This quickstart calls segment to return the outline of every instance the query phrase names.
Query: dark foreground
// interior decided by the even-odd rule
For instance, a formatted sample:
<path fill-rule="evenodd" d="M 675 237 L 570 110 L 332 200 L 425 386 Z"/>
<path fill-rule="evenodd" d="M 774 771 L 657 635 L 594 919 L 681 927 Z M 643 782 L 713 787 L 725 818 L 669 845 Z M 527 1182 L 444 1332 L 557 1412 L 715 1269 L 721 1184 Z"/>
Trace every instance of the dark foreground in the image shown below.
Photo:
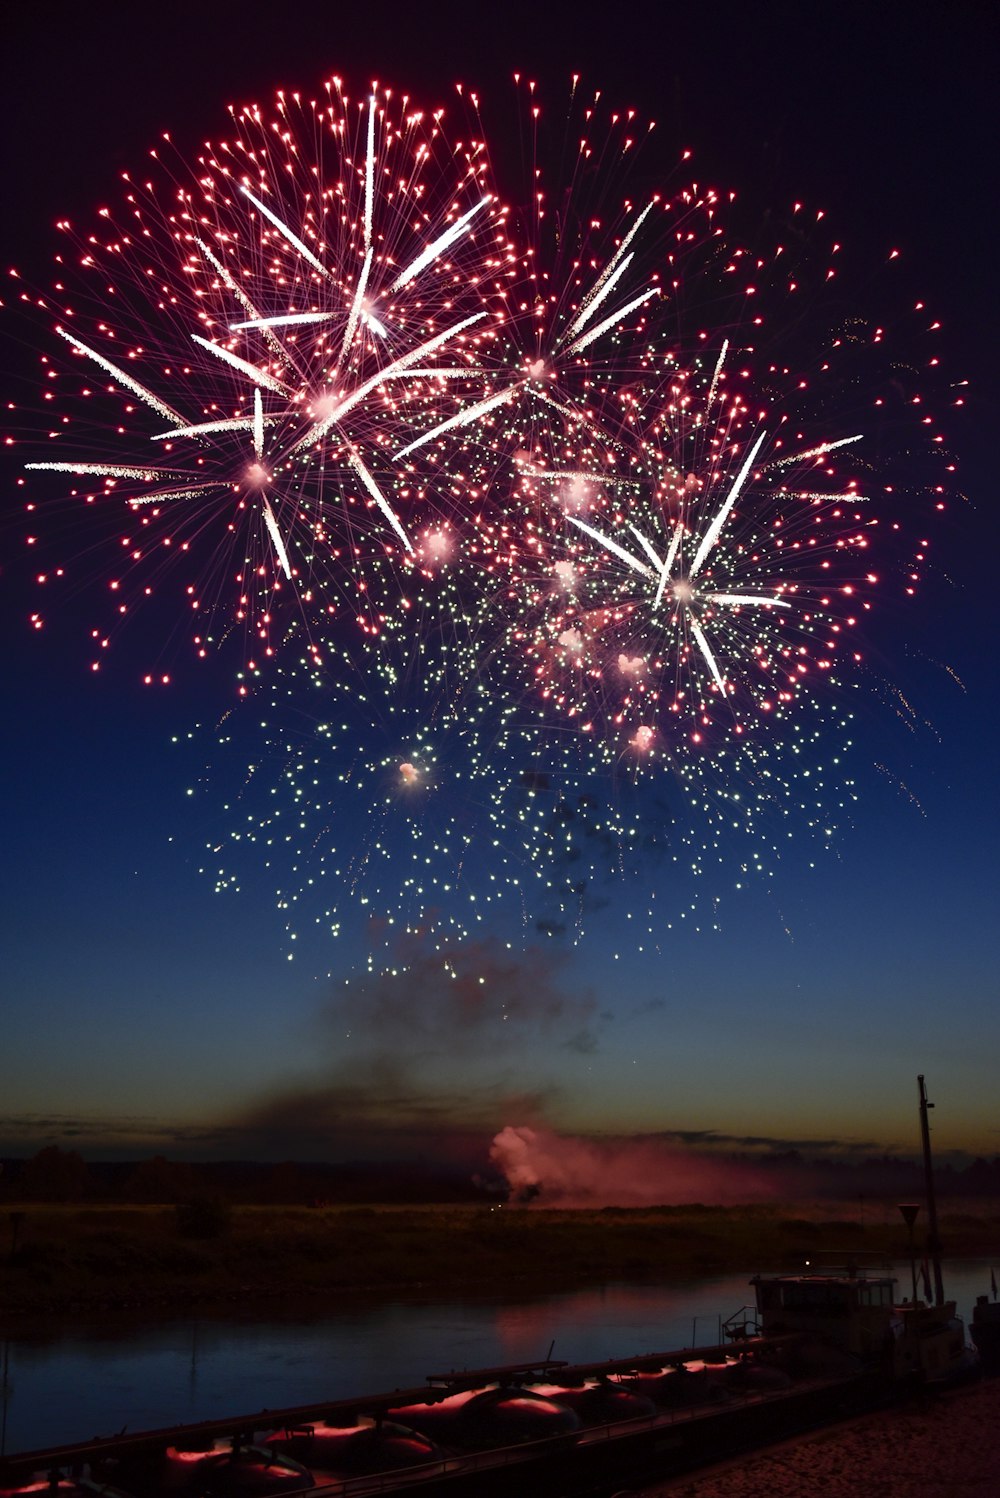
<path fill-rule="evenodd" d="M 903 1404 L 806 1437 L 714 1467 L 708 1471 L 632 1489 L 643 1498 L 785 1498 L 995 1498 L 1000 1489 L 1000 1381 L 994 1378 L 944 1393 L 919 1395 Z"/>

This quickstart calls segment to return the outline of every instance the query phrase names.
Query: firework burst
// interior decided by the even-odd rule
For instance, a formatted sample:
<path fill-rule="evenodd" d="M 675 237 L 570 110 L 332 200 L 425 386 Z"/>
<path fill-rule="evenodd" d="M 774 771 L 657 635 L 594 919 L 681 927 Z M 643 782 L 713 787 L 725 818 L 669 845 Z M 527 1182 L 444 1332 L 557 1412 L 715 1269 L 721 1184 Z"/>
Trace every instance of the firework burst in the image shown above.
<path fill-rule="evenodd" d="M 129 521 L 116 538 L 124 567 L 112 590 L 131 600 L 158 587 L 164 554 L 186 556 L 185 601 L 194 618 L 194 643 L 202 655 L 237 622 L 250 660 L 272 654 L 276 617 L 288 597 L 313 627 L 346 609 L 366 616 L 364 578 L 369 557 L 419 561 L 423 533 L 441 514 L 417 470 L 401 477 L 390 455 L 480 381 L 503 310 L 506 241 L 501 208 L 489 188 L 482 144 L 445 140 L 439 115 L 426 115 L 386 91 L 352 103 L 335 81 L 322 104 L 280 95 L 272 116 L 255 107 L 232 112 L 232 136 L 207 144 L 192 173 L 173 163 L 169 143 L 157 150 L 149 181 L 126 177 L 125 205 L 82 241 L 64 224 L 74 249 L 64 257 L 65 277 L 39 304 L 55 315 L 61 351 L 46 358 L 61 410 L 49 433 L 51 453 L 27 467 L 100 483 L 69 487 L 82 503 L 114 503 Z"/>
<path fill-rule="evenodd" d="M 945 483 L 913 481 L 913 452 L 944 451 L 922 387 L 937 358 L 900 359 L 883 327 L 840 295 L 841 247 L 798 206 L 762 246 L 730 226 L 734 198 L 692 181 L 633 192 L 628 171 L 651 127 L 574 98 L 552 188 L 537 104 L 529 88 L 530 189 L 521 208 L 503 206 L 474 95 L 463 100 L 473 127 L 457 135 L 386 88 L 352 100 L 335 79 L 320 103 L 281 93 L 273 110 L 232 110 L 228 136 L 206 145 L 190 171 L 159 147 L 149 181 L 127 178 L 124 205 L 72 249 L 54 292 L 27 299 L 54 316 L 56 337 L 45 359 L 54 415 L 31 482 L 64 487 L 89 516 L 113 514 L 113 609 L 123 615 L 178 570 L 196 651 L 204 656 L 230 634 L 240 642 L 239 692 L 252 698 L 214 734 L 213 775 L 239 782 L 205 867 L 220 890 L 239 884 L 247 858 L 266 864 L 291 935 L 314 922 L 338 933 L 358 910 L 383 932 L 436 928 L 445 940 L 504 914 L 545 932 L 579 930 L 609 877 L 655 886 L 654 864 L 739 883 L 750 868 L 766 874 L 794 826 L 826 839 L 854 795 L 848 771 L 853 691 L 878 598 L 916 592 Z M 653 894 L 640 924 L 653 935 L 670 924 Z"/>

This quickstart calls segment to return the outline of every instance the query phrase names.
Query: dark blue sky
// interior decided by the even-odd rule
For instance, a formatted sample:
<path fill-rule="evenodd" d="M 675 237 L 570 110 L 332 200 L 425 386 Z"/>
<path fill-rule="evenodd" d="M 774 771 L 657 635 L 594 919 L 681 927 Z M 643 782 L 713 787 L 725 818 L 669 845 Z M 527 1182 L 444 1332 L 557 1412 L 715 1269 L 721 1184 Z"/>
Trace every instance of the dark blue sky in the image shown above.
<path fill-rule="evenodd" d="M 689 145 L 709 177 L 735 185 L 756 204 L 821 201 L 845 242 L 870 255 L 898 244 L 914 286 L 943 321 L 941 359 L 971 386 L 964 414 L 947 423 L 963 491 L 935 536 L 934 563 L 916 609 L 877 620 L 867 654 L 914 708 L 909 727 L 880 692 L 859 693 L 854 763 L 860 803 L 816 868 L 800 843 L 781 864 L 772 885 L 735 894 L 732 871 L 719 874 L 717 926 L 701 912 L 640 954 L 626 917 L 648 891 L 613 887 L 580 946 L 551 942 L 537 1010 L 510 999 L 540 985 L 529 929 L 516 973 L 501 972 L 492 926 L 467 959 L 485 972 L 514 1021 L 502 1034 L 490 1009 L 455 1046 L 448 1011 L 421 980 L 362 989 L 366 930 L 360 918 L 339 942 L 305 936 L 292 963 L 271 877 L 249 865 L 242 893 L 218 897 L 198 867 L 219 826 L 219 786 L 204 782 L 205 740 L 184 737 L 215 714 L 230 683 L 210 671 L 156 696 L 137 689 L 129 657 L 98 680 L 86 671 L 86 598 L 71 600 L 40 636 L 26 622 L 34 601 L 16 490 L 17 452 L 4 459 L 4 855 L 0 1154 L 52 1141 L 122 1152 L 352 1156 L 439 1148 L 476 1155 L 504 1125 L 542 1122 L 565 1133 L 714 1129 L 731 1135 L 911 1146 L 915 1073 L 928 1073 L 941 1146 L 996 1152 L 997 718 L 994 631 L 996 340 L 996 173 L 989 154 L 998 30 L 981 6 L 717 6 L 696 15 L 675 5 L 504 7 L 494 21 L 451 4 L 358 10 L 299 4 L 286 25 L 270 6 L 223 13 L 181 3 L 154 13 L 126 7 L 81 8 L 5 22 L 5 261 L 46 282 L 57 217 L 85 220 L 164 128 L 191 148 L 221 125 L 225 104 L 317 82 L 336 70 L 359 83 L 375 77 L 447 103 L 456 79 L 477 85 L 502 119 L 517 67 L 559 93 L 571 71 L 656 120 L 670 156 Z M 5 315 L 5 360 L 16 405 L 35 399 L 34 358 L 24 323 Z M 668 883 L 662 899 L 682 909 L 687 894 Z"/>

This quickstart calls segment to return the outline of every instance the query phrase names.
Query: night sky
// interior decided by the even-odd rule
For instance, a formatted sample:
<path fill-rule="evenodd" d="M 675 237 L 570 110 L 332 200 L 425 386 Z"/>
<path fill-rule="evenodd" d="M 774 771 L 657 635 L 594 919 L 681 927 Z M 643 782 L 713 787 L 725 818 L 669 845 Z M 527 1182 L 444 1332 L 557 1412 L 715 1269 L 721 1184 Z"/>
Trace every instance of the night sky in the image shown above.
<path fill-rule="evenodd" d="M 996 172 L 992 154 L 998 27 L 982 5 L 634 6 L 319 6 L 291 7 L 122 6 L 64 7 L 4 20 L 4 259 L 29 281 L 47 285 L 57 218 L 86 222 L 165 128 L 184 152 L 225 126 L 225 106 L 343 75 L 359 94 L 374 77 L 449 108 L 457 80 L 480 90 L 494 135 L 515 118 L 513 72 L 538 78 L 545 100 L 562 101 L 572 73 L 655 121 L 663 161 L 691 148 L 700 172 L 763 209 L 802 198 L 824 206 L 838 236 L 862 259 L 901 250 L 902 275 L 943 324 L 938 349 L 952 379 L 970 381 L 965 408 L 942 421 L 961 470 L 916 603 L 874 617 L 865 644 L 873 670 L 852 703 L 857 726 L 850 770 L 860 798 L 824 855 L 796 839 L 769 882 L 738 883 L 736 860 L 703 880 L 694 914 L 681 875 L 652 867 L 600 889 L 582 941 L 489 921 L 454 959 L 469 982 L 485 975 L 489 1000 L 470 1004 L 464 979 L 448 988 L 425 948 L 400 952 L 405 976 L 366 976 L 367 926 L 359 913 L 338 940 L 304 929 L 292 960 L 272 878 L 248 860 L 240 893 L 217 894 L 201 869 L 227 787 L 205 772 L 212 740 L 199 729 L 226 710 L 233 674 L 212 663 L 152 692 L 138 683 L 150 639 L 123 643 L 99 677 L 87 671 L 88 565 L 39 634 L 27 622 L 37 602 L 16 480 L 28 445 L 3 450 L 3 845 L 0 1154 L 25 1155 L 52 1141 L 96 1157 L 343 1159 L 410 1156 L 481 1164 L 500 1129 L 526 1125 L 562 1136 L 704 1136 L 718 1147 L 799 1147 L 807 1154 L 916 1146 L 916 1073 L 927 1073 L 938 1150 L 997 1153 L 997 736 L 994 560 L 999 539 L 991 449 L 997 414 Z M 2 322 L 10 432 L 22 436 L 40 386 L 33 328 L 7 306 Z M 675 921 L 652 942 L 632 935 L 628 913 L 647 902 L 633 881 L 657 882 Z M 65 545 L 82 558 L 89 541 L 76 529 Z"/>

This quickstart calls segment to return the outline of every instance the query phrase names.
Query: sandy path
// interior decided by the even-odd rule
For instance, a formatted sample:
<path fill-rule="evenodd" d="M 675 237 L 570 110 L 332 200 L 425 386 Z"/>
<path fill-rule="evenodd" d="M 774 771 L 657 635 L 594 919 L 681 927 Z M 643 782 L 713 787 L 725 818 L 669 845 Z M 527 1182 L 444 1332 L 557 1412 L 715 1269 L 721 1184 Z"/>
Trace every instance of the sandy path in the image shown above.
<path fill-rule="evenodd" d="M 936 1395 L 918 1398 L 904 1406 L 788 1443 L 770 1452 L 743 1457 L 699 1476 L 691 1475 L 641 1489 L 643 1498 L 784 1498 L 1000 1498 L 1000 1378 Z"/>

